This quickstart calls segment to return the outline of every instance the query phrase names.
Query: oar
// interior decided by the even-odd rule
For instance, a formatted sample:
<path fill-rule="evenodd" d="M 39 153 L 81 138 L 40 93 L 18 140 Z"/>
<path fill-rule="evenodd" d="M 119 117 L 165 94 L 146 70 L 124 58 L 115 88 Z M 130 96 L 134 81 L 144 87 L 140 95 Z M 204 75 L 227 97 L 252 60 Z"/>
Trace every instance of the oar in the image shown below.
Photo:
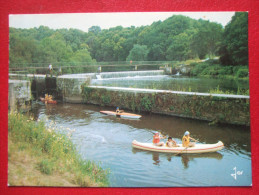
<path fill-rule="evenodd" d="M 172 156 L 175 156 L 181 153 L 189 147 L 185 147 L 184 149 L 177 153 Z M 195 143 L 199 142 L 199 141 L 194 139 Z"/>
<path fill-rule="evenodd" d="M 181 153 L 189 147 L 185 147 L 184 149 L 177 153 L 172 156 L 175 156 Z"/>

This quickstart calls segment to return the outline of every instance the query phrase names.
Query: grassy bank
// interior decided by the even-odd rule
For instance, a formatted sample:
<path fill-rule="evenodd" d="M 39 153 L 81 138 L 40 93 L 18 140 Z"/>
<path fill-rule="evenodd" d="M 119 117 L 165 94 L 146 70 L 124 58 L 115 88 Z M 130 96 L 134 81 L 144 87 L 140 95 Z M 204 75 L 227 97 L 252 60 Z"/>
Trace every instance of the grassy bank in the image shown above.
<path fill-rule="evenodd" d="M 248 80 L 249 76 L 248 66 L 224 66 L 219 64 L 221 63 L 217 60 L 208 60 L 204 62 L 195 62 L 190 64 L 191 70 L 190 74 L 191 76 L 208 77 L 222 78 L 233 79 L 239 79 Z"/>
<path fill-rule="evenodd" d="M 68 186 L 101 187 L 108 186 L 108 171 L 101 168 L 94 162 L 83 160 L 78 154 L 75 147 L 69 138 L 65 135 L 46 128 L 43 122 L 35 122 L 30 118 L 18 113 L 10 113 L 8 117 L 8 181 L 9 185 L 14 186 Z"/>

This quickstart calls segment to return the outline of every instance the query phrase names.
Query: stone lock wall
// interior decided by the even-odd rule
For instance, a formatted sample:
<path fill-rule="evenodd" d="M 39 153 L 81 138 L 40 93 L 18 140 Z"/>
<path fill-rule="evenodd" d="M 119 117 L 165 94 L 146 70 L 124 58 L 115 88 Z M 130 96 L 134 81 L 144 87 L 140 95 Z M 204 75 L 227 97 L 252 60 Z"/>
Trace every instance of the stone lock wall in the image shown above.
<path fill-rule="evenodd" d="M 32 98 L 31 93 L 31 86 L 30 81 L 22 80 L 9 80 L 9 84 L 8 103 L 8 109 L 11 111 L 20 111 L 25 112 L 30 110 L 31 108 L 31 102 Z"/>
<path fill-rule="evenodd" d="M 142 111 L 191 118 L 202 120 L 212 121 L 218 123 L 223 123 L 243 125 L 249 126 L 250 124 L 249 97 L 245 96 L 228 96 L 195 93 L 166 91 L 164 90 L 143 90 L 145 89 L 138 90 L 122 88 L 104 87 L 88 86 L 84 85 L 82 88 L 82 97 L 85 103 L 110 106 L 116 107 L 118 106 L 123 109 L 130 110 L 134 112 L 140 112 Z"/>

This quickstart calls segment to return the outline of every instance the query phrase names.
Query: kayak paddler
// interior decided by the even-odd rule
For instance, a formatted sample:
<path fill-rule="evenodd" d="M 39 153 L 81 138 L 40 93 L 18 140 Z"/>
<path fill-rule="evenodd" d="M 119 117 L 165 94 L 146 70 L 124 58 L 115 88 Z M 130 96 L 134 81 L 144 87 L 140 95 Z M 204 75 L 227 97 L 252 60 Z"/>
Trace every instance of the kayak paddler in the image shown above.
<path fill-rule="evenodd" d="M 155 132 L 155 135 L 153 137 L 153 144 L 157 146 L 163 146 L 164 144 L 164 142 L 160 142 L 160 139 L 165 139 L 166 137 L 167 136 L 162 137 L 164 136 L 160 136 L 159 132 Z"/>
<path fill-rule="evenodd" d="M 188 131 L 187 130 L 184 134 L 184 135 L 182 139 L 182 143 L 183 147 L 191 147 L 195 146 L 195 142 L 199 142 L 193 138 L 190 137 L 190 132 Z M 189 141 L 191 140 L 195 141 L 193 142 Z"/>
<path fill-rule="evenodd" d="M 117 107 L 115 113 L 116 111 L 116 114 L 122 113 L 123 111 L 124 110 L 120 110 L 119 107 Z"/>

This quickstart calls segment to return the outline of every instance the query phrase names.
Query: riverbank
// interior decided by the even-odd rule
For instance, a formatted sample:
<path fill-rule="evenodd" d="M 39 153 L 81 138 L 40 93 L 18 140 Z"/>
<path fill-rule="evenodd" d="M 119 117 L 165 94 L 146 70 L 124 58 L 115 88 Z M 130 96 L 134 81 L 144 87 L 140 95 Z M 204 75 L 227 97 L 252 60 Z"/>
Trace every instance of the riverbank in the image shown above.
<path fill-rule="evenodd" d="M 248 80 L 249 78 L 249 73 L 248 66 L 246 65 L 233 66 L 229 65 L 225 66 L 221 65 L 219 60 L 217 59 L 210 59 L 201 61 L 194 60 L 192 61 L 187 61 L 180 63 L 176 64 L 173 68 L 183 74 L 194 77 L 207 77 L 233 79 L 237 79 Z"/>
<path fill-rule="evenodd" d="M 21 114 L 13 113 L 8 115 L 8 182 L 10 186 L 65 186 L 96 187 L 104 187 L 109 185 L 108 178 L 108 171 L 101 168 L 94 162 L 83 160 L 78 154 L 74 145 L 67 135 L 55 132 L 54 129 L 46 128 L 43 122 L 36 122 L 32 119 Z"/>

